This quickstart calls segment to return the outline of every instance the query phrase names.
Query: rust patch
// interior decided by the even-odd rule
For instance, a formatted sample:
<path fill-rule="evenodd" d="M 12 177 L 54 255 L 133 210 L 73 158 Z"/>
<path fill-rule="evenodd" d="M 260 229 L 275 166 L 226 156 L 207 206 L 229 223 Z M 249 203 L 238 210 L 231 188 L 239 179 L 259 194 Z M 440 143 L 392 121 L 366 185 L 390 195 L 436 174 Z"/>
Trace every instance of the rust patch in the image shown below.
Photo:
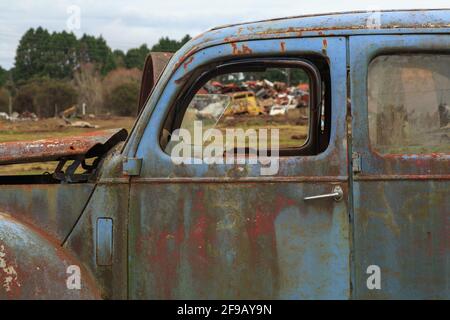
<path fill-rule="evenodd" d="M 128 132 L 124 129 L 112 129 L 107 130 L 92 132 L 77 136 L 72 137 L 54 138 L 31 141 L 4 142 L 0 144 L 0 164 L 9 164 L 24 163 L 36 161 L 51 161 L 58 160 L 64 157 L 72 157 L 80 155 L 92 156 L 96 156 L 103 153 L 119 142 L 125 140 Z"/>
<path fill-rule="evenodd" d="M 190 77 L 190 73 L 186 73 L 185 75 L 179 78 L 174 81 L 176 85 L 179 85 L 183 83 Z"/>
<path fill-rule="evenodd" d="M 183 63 L 183 67 L 185 71 L 186 71 L 190 63 L 191 64 L 193 62 L 194 58 L 194 56 L 191 56 L 187 61 Z"/>
<path fill-rule="evenodd" d="M 18 279 L 18 274 L 13 265 L 8 261 L 7 252 L 5 248 L 4 244 L 0 244 L 0 284 L 3 289 L 7 294 L 12 296 L 16 296 L 20 290 L 21 285 Z"/>
<path fill-rule="evenodd" d="M 155 244 L 154 251 L 150 253 L 150 262 L 153 266 L 154 269 L 159 276 L 157 279 L 157 287 L 161 290 L 162 296 L 168 299 L 172 298 L 172 290 L 175 286 L 177 279 L 177 271 L 179 264 L 181 252 L 181 244 L 184 239 L 184 230 L 181 225 L 175 232 L 164 231 L 158 234 L 154 239 Z"/>
<path fill-rule="evenodd" d="M 327 39 L 323 39 L 322 44 L 322 51 L 325 55 L 326 54 L 328 45 Z"/>
<path fill-rule="evenodd" d="M 235 55 L 252 54 L 252 51 L 247 45 L 243 44 L 241 45 L 241 49 L 239 49 L 238 45 L 235 43 L 231 43 L 232 49 L 233 49 L 232 54 Z"/>
<path fill-rule="evenodd" d="M 179 58 L 177 62 L 175 63 L 174 68 L 174 69 L 178 69 L 184 62 L 186 60 L 192 55 L 200 49 L 198 46 L 193 46 L 192 48 Z"/>
<path fill-rule="evenodd" d="M 283 40 L 281 43 L 280 41 L 280 50 L 283 54 L 286 50 L 286 44 Z"/>
<path fill-rule="evenodd" d="M 283 208 L 290 206 L 295 206 L 296 204 L 294 200 L 280 196 L 276 200 L 274 204 L 274 208 L 257 207 L 256 212 L 254 218 L 250 220 L 248 226 L 247 231 L 249 235 L 249 239 L 254 240 L 263 235 L 274 235 L 274 222 L 277 216 L 279 215 Z"/>

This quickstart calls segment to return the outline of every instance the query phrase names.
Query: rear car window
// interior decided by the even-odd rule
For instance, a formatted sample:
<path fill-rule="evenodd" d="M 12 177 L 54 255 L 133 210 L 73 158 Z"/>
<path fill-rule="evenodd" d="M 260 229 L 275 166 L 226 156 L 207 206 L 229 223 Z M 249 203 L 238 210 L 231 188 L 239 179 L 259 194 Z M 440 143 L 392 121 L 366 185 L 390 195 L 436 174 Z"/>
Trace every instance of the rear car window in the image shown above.
<path fill-rule="evenodd" d="M 368 83 L 368 108 L 370 141 L 372 148 L 383 154 L 414 154 L 449 153 L 450 149 L 450 55 L 432 54 L 405 54 L 401 55 L 386 55 L 375 58 L 369 66 Z"/>

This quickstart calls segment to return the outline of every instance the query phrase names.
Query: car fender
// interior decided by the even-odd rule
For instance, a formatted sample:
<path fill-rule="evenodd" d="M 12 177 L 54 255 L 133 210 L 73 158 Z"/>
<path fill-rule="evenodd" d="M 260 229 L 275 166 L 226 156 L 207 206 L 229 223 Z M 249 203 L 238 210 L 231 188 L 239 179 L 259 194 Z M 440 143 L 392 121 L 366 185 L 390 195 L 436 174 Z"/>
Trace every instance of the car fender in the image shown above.
<path fill-rule="evenodd" d="M 0 212 L 0 299 L 101 299 L 101 293 L 92 276 L 87 269 L 64 248 L 51 237 L 34 227 L 21 222 L 7 214 Z"/>

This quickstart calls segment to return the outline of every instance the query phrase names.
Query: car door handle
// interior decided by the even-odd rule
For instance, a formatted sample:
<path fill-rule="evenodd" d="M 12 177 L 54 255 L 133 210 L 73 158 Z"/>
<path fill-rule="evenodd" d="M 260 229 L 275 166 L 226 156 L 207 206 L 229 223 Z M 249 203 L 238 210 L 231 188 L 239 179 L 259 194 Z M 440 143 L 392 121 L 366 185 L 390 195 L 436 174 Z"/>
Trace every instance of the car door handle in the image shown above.
<path fill-rule="evenodd" d="M 304 200 L 311 200 L 328 198 L 332 198 L 336 201 L 339 201 L 343 199 L 343 191 L 341 187 L 339 186 L 335 186 L 332 191 L 332 193 L 326 194 L 317 195 L 313 196 L 305 197 Z"/>

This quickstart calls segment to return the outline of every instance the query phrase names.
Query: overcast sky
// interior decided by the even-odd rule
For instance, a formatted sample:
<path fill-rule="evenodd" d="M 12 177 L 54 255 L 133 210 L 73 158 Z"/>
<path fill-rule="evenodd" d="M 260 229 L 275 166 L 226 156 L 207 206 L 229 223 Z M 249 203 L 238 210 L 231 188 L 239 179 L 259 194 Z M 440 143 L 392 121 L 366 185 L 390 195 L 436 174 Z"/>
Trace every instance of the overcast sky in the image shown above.
<path fill-rule="evenodd" d="M 305 14 L 355 10 L 426 8 L 450 8 L 450 0 L 380 0 L 372 1 L 340 0 L 336 1 L 316 0 L 159 0 L 120 0 L 100 1 L 78 0 L 0 0 L 0 66 L 9 69 L 14 65 L 15 50 L 22 35 L 28 28 L 41 26 L 51 31 L 67 30 L 70 25 L 77 37 L 84 33 L 104 37 L 112 48 L 125 50 L 147 43 L 150 48 L 162 35 L 178 39 L 188 33 L 193 36 L 215 26 L 231 23 Z M 80 12 L 79 29 L 76 20 L 78 7 Z"/>

